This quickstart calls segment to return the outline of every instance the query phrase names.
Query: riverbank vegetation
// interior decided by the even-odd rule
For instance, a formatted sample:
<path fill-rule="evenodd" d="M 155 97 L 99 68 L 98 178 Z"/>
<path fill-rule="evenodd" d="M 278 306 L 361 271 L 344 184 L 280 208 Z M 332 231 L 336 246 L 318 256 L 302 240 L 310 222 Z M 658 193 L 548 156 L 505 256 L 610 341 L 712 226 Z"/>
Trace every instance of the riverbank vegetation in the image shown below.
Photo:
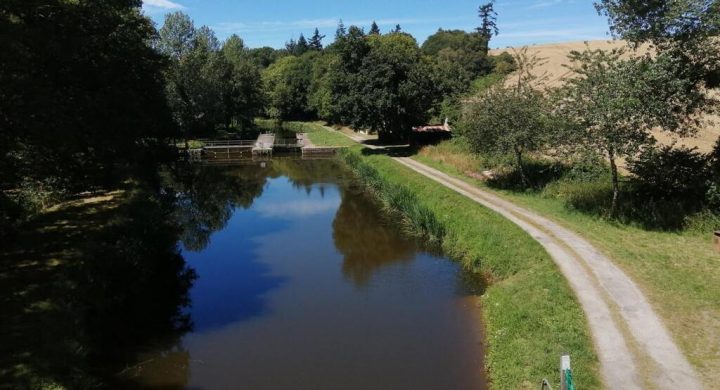
<path fill-rule="evenodd" d="M 720 294 L 707 288 L 720 282 L 716 266 L 717 256 L 712 247 L 712 233 L 720 227 L 720 213 L 716 201 L 719 144 L 709 153 L 660 143 L 654 138 L 658 131 L 691 136 L 703 118 L 718 111 L 718 102 L 710 91 L 717 86 L 719 48 L 714 38 L 720 25 L 718 19 L 684 1 L 672 5 L 695 21 L 680 32 L 674 28 L 687 20 L 620 5 L 625 2 L 605 1 L 597 7 L 611 18 L 615 31 L 635 44 L 651 42 L 657 51 L 647 54 L 589 50 L 571 53 L 572 71 L 565 84 L 554 90 L 530 82 L 530 87 L 548 103 L 536 111 L 518 110 L 522 115 L 512 116 L 506 111 L 516 101 L 502 98 L 510 86 L 523 85 L 522 71 L 510 77 L 506 85 L 496 85 L 465 99 L 457 124 L 459 136 L 449 142 L 422 148 L 414 158 L 469 182 L 495 192 L 523 206 L 549 216 L 584 236 L 618 263 L 640 285 L 706 383 L 715 383 L 720 362 L 713 342 L 720 327 Z M 519 139 L 524 142 L 541 140 L 528 146 L 513 141 L 514 132 L 521 132 Z M 511 124 L 514 130 L 498 135 L 492 130 Z M 529 118 L 539 124 L 526 128 L 516 121 Z M 517 150 L 528 150 L 523 159 L 518 158 Z M 516 88 L 514 96 L 519 100 L 524 94 Z M 646 22 L 654 28 L 646 31 Z"/>
<path fill-rule="evenodd" d="M 548 255 L 541 246 L 519 228 L 492 211 L 478 205 L 469 199 L 396 163 L 389 156 L 356 146 L 343 152 L 343 158 L 378 195 L 388 208 L 402 215 L 410 229 L 432 241 L 439 242 L 446 253 L 471 271 L 485 276 L 490 283 L 481 300 L 486 328 L 486 365 L 492 388 L 505 389 L 536 388 L 542 378 L 554 379 L 559 355 L 572 350 L 575 382 L 584 388 L 600 388 L 597 359 L 584 315 L 570 288 Z"/>

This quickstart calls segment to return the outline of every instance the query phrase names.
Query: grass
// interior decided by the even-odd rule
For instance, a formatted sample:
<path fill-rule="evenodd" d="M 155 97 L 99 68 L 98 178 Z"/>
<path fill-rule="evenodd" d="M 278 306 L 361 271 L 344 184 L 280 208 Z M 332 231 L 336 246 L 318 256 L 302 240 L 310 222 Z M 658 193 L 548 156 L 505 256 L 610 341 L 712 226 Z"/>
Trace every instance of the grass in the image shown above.
<path fill-rule="evenodd" d="M 460 262 L 465 268 L 484 275 L 491 282 L 480 301 L 483 308 L 488 348 L 485 362 L 493 389 L 536 389 L 543 378 L 556 379 L 559 355 L 564 352 L 572 352 L 577 386 L 588 389 L 601 387 L 597 360 L 585 318 L 568 285 L 548 255 L 537 242 L 509 221 L 463 196 L 400 165 L 385 155 L 364 153 L 360 145 L 343 152 L 344 160 L 367 180 L 388 204 L 413 219 L 419 212 L 427 223 L 419 223 L 415 228 L 433 230 L 437 233 L 422 232 L 426 234 L 442 234 L 441 241 L 446 254 Z M 396 196 L 382 193 L 388 190 L 412 194 L 394 203 L 386 201 Z"/>
<path fill-rule="evenodd" d="M 711 231 L 699 233 L 695 230 L 663 231 L 646 229 L 636 224 L 624 224 L 609 220 L 595 214 L 583 212 L 569 205 L 570 199 L 546 195 L 549 192 L 531 191 L 526 192 L 492 189 L 469 173 L 477 172 L 487 166 L 489 162 L 468 153 L 453 142 L 422 150 L 414 159 L 481 187 L 493 191 L 517 204 L 549 217 L 564 226 L 579 233 L 610 257 L 640 286 L 668 327 L 679 345 L 708 386 L 720 382 L 720 287 L 720 256 L 713 251 Z M 562 183 L 574 192 L 594 192 L 592 188 L 602 183 Z"/>
<path fill-rule="evenodd" d="M 305 122 L 284 122 L 284 127 L 298 133 L 307 133 L 311 140 L 316 146 L 331 147 L 347 147 L 355 145 L 355 143 L 339 132 L 331 131 L 321 122 L 313 122 L 309 123 Z"/>

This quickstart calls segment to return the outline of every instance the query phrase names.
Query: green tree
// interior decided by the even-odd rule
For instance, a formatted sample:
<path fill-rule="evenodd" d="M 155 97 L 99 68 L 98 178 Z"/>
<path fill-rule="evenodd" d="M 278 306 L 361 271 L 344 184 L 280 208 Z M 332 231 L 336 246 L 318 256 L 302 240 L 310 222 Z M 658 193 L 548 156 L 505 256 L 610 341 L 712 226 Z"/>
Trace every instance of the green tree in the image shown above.
<path fill-rule="evenodd" d="M 269 47 L 263 47 L 261 48 L 250 49 L 246 52 L 248 57 L 259 69 L 265 69 L 274 63 L 280 58 L 287 54 L 282 50 L 277 50 L 273 48 Z"/>
<path fill-rule="evenodd" d="M 601 0 L 595 4 L 598 11 L 609 18 L 613 34 L 629 41 L 636 46 L 643 43 L 652 43 L 657 53 L 669 57 L 681 65 L 676 68 L 683 70 L 677 76 L 691 81 L 701 88 L 705 87 L 716 88 L 720 85 L 720 44 L 716 38 L 720 33 L 720 0 L 685 0 L 640 2 L 633 0 Z"/>
<path fill-rule="evenodd" d="M 308 102 L 312 73 L 313 61 L 319 53 L 311 52 L 301 57 L 291 56 L 282 58 L 263 72 L 262 78 L 267 101 L 267 113 L 270 117 L 283 120 L 294 119 L 307 119 L 313 116 Z"/>
<path fill-rule="evenodd" d="M 310 48 L 310 47 L 307 40 L 301 32 L 299 39 L 298 39 L 295 51 L 293 54 L 297 56 L 301 56 L 311 49 Z"/>
<path fill-rule="evenodd" d="M 440 29 L 423 43 L 422 50 L 425 55 L 436 57 L 442 57 L 443 62 L 451 61 L 463 67 L 471 78 L 476 78 L 487 74 L 492 71 L 493 65 L 487 54 L 487 40 L 481 36 L 478 32 L 470 33 L 460 30 L 444 30 Z"/>
<path fill-rule="evenodd" d="M 323 50 L 323 46 L 322 41 L 325 37 L 325 35 L 321 35 L 318 28 L 316 28 L 311 38 L 308 43 L 310 50 L 321 51 Z"/>
<path fill-rule="evenodd" d="M 262 87 L 262 81 L 259 69 L 248 55 L 248 51 L 245 47 L 243 41 L 238 36 L 233 35 L 223 44 L 222 53 L 229 66 L 228 73 L 223 84 L 223 96 L 225 107 L 225 116 L 226 126 L 230 127 L 233 121 L 243 128 L 252 127 L 254 118 L 262 113 L 264 101 Z"/>
<path fill-rule="evenodd" d="M 692 114 L 696 112 L 696 104 L 691 100 L 677 99 L 678 94 L 682 95 L 687 85 L 666 70 L 668 65 L 662 61 L 655 61 L 647 57 L 622 59 L 623 50 L 610 51 L 590 50 L 571 53 L 572 70 L 577 76 L 570 79 L 560 91 L 561 100 L 557 103 L 558 111 L 570 124 L 575 136 L 567 135 L 566 140 L 603 153 L 610 163 L 613 190 L 612 215 L 616 214 L 620 191 L 617 161 L 621 158 L 633 157 L 644 147 L 655 142 L 650 132 L 654 127 L 681 134 L 692 133 L 699 124 Z"/>
<path fill-rule="evenodd" d="M 475 151 L 506 154 L 513 154 L 524 187 L 530 186 L 525 170 L 523 157 L 526 153 L 538 151 L 547 144 L 551 120 L 550 111 L 547 99 L 538 88 L 539 81 L 530 71 L 541 62 L 537 57 L 528 55 L 526 48 L 516 53 L 515 61 L 518 65 L 515 82 L 498 83 L 468 100 L 464 107 L 460 127 L 462 133 L 469 141 Z"/>
<path fill-rule="evenodd" d="M 381 33 L 380 29 L 378 25 L 375 21 L 373 21 L 369 33 L 369 35 L 380 35 Z"/>
<path fill-rule="evenodd" d="M 480 6 L 478 11 L 478 15 L 481 20 L 481 25 L 477 29 L 477 31 L 484 41 L 485 55 L 489 51 L 489 43 L 492 37 L 497 35 L 499 31 L 497 24 L 497 13 L 494 9 L 494 0 Z"/>
<path fill-rule="evenodd" d="M 163 91 L 163 71 L 166 60 L 149 44 L 156 33 L 150 20 L 142 15 L 139 1 L 128 0 L 111 2 L 48 0 L 44 1 L 0 1 L 0 43 L 3 47 L 0 56 L 0 191 L 19 188 L 21 182 L 31 182 L 36 189 L 40 186 L 72 191 L 82 191 L 112 184 L 127 177 L 128 170 L 152 162 L 147 156 L 161 156 L 157 152 L 174 134 L 171 120 Z M 18 192 L 12 191 L 7 196 L 14 197 Z"/>
<path fill-rule="evenodd" d="M 215 126 L 225 120 L 223 98 L 225 83 L 231 73 L 229 64 L 220 51 L 220 44 L 212 31 L 206 25 L 196 30 L 189 16 L 179 12 L 168 15 L 160 33 L 158 47 L 162 53 L 170 56 L 173 62 L 167 73 L 167 95 L 176 122 L 184 132 L 186 140 L 194 133 L 206 133 L 215 130 Z"/>

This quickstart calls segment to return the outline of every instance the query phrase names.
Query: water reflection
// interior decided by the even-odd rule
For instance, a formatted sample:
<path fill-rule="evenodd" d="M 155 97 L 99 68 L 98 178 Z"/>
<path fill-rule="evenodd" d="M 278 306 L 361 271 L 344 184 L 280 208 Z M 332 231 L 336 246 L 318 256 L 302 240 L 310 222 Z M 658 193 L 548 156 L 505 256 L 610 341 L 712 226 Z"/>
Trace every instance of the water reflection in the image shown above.
<path fill-rule="evenodd" d="M 413 260 L 417 250 L 417 244 L 401 236 L 397 224 L 391 226 L 387 221 L 383 221 L 377 212 L 379 205 L 362 192 L 361 188 L 352 187 L 342 191 L 342 202 L 333 221 L 333 236 L 336 248 L 344 255 L 342 267 L 343 275 L 357 285 L 361 287 L 366 285 L 374 273 L 378 271 L 381 267 L 397 263 L 409 262 Z"/>
<path fill-rule="evenodd" d="M 162 389 L 203 388 L 476 388 L 481 381 L 482 353 L 472 303 L 457 298 L 468 296 L 466 276 L 453 263 L 432 254 L 402 236 L 392 221 L 382 220 L 378 207 L 336 161 L 296 161 L 279 159 L 269 163 L 226 167 L 178 166 L 164 174 L 164 191 L 143 191 L 119 207 L 88 214 L 79 209 L 72 215 L 56 215 L 54 223 L 78 225 L 71 235 L 53 236 L 52 229 L 18 244 L 17 248 L 35 248 L 24 252 L 8 249 L 0 270 L 0 297 L 5 317 L 0 323 L 0 389 L 7 382 L 10 388 L 58 387 L 71 388 L 139 388 Z M 7 265 L 46 264 L 59 256 L 65 263 L 43 277 L 25 278 Z M 33 240 L 51 245 L 32 245 Z"/>

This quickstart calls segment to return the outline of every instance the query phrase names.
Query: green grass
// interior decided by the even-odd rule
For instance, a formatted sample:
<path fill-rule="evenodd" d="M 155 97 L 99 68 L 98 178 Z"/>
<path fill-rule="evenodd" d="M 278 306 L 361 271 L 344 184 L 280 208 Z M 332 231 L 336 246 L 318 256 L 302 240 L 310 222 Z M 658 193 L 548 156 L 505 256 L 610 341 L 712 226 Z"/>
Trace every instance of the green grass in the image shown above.
<path fill-rule="evenodd" d="M 559 357 L 564 352 L 570 352 L 573 357 L 576 381 L 580 389 L 600 388 L 597 360 L 585 318 L 567 283 L 543 248 L 527 234 L 507 220 L 461 195 L 402 166 L 385 155 L 364 155 L 361 147 L 356 146 L 343 153 L 345 160 L 380 193 L 386 188 L 413 194 L 409 198 L 392 205 L 412 219 L 414 213 L 431 214 L 426 220 L 432 228 L 442 232 L 442 245 L 446 254 L 455 259 L 468 269 L 484 275 L 491 282 L 480 301 L 483 308 L 488 348 L 485 362 L 493 388 L 501 389 L 537 388 L 544 377 L 556 381 Z"/>
<path fill-rule="evenodd" d="M 696 366 L 705 383 L 709 385 L 720 382 L 720 287 L 720 256 L 713 251 L 711 231 L 700 233 L 694 230 L 671 232 L 647 230 L 637 226 L 610 221 L 600 216 L 584 213 L 567 205 L 567 199 L 545 195 L 541 192 L 521 192 L 493 190 L 480 181 L 468 176 L 468 165 L 456 165 L 456 161 L 478 160 L 452 145 L 447 144 L 422 152 L 414 158 L 435 168 L 496 193 L 520 205 L 553 219 L 562 225 L 580 234 L 605 253 L 638 283 L 666 324 L 692 364 Z M 582 184 L 577 183 L 575 191 L 583 191 Z M 475 169 L 481 169 L 483 164 L 478 163 Z"/>
<path fill-rule="evenodd" d="M 353 141 L 339 132 L 333 131 L 329 128 L 324 126 L 324 122 L 296 122 L 291 121 L 282 123 L 283 130 L 295 133 L 307 133 L 310 139 L 316 146 L 325 147 L 347 147 L 355 145 Z M 256 120 L 256 124 L 262 129 L 271 130 L 277 128 L 277 122 L 270 120 Z"/>

